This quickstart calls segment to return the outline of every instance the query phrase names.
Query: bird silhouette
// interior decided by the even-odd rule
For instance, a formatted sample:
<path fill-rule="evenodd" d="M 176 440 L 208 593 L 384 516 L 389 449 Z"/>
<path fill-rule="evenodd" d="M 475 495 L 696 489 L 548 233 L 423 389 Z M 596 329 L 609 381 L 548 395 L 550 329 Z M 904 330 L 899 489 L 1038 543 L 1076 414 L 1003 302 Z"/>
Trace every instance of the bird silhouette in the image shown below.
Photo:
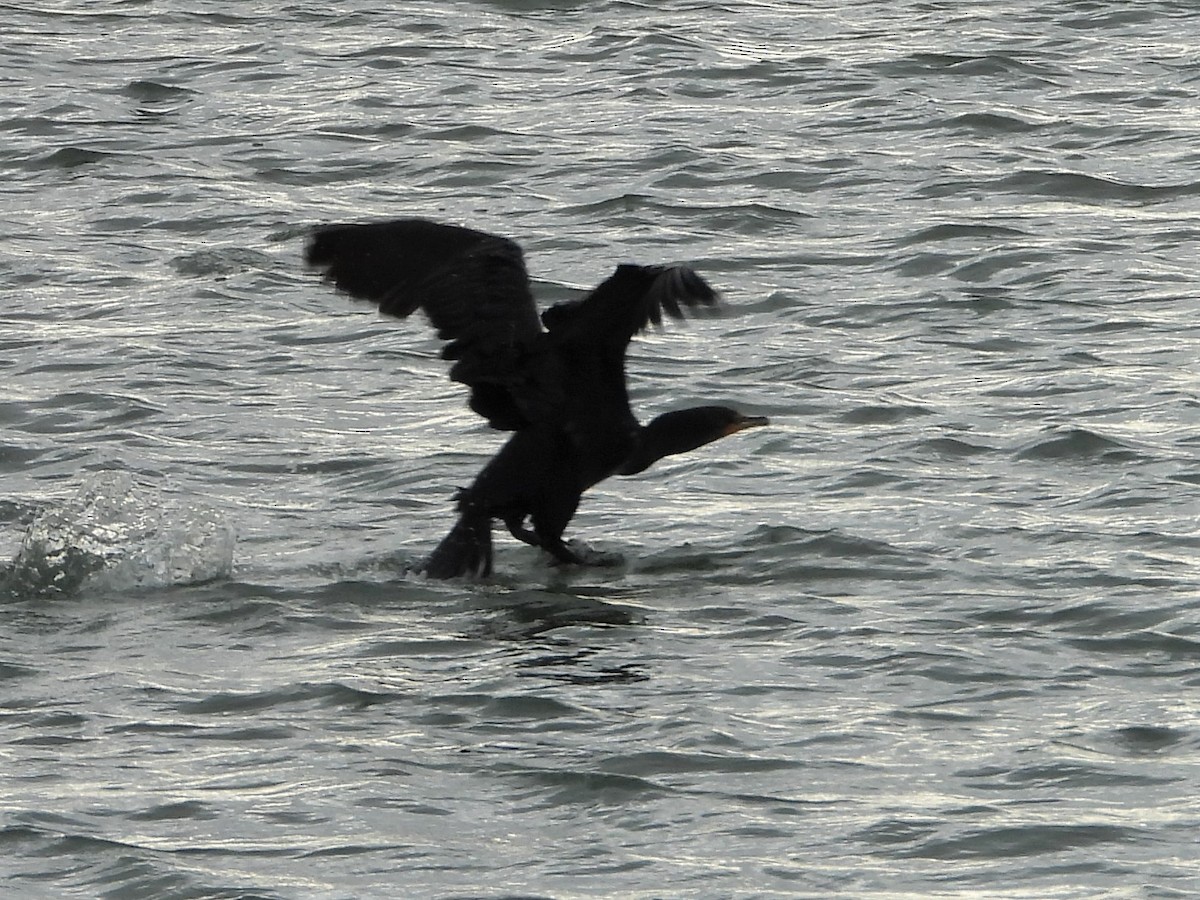
<path fill-rule="evenodd" d="M 421 308 L 445 344 L 441 355 L 451 362 L 449 378 L 470 388 L 469 406 L 497 429 L 514 433 L 469 486 L 456 493 L 458 521 L 420 568 L 430 577 L 485 576 L 493 571 L 492 520 L 500 519 L 515 538 L 544 550 L 561 563 L 586 564 L 593 555 L 567 545 L 562 537 L 586 490 L 612 475 L 635 475 L 665 456 L 688 452 L 727 435 L 769 422 L 723 406 L 702 406 L 664 413 L 642 427 L 629 406 L 624 367 L 627 346 L 636 333 L 667 318 L 684 318 L 684 310 L 716 306 L 718 295 L 691 267 L 623 264 L 586 296 L 552 306 L 538 315 L 521 249 L 513 240 L 472 229 L 419 219 L 315 227 L 306 250 L 306 260 L 342 291 L 377 305 L 382 312 L 402 319 Z"/>

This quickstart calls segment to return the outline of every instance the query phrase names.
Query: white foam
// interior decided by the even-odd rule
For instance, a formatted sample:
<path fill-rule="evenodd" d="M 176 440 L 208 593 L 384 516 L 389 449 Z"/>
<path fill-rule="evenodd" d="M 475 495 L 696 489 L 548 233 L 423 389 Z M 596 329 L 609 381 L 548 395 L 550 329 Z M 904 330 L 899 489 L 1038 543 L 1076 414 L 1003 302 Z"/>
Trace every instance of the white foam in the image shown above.
<path fill-rule="evenodd" d="M 82 589 L 121 590 L 192 584 L 228 577 L 232 571 L 235 533 L 221 513 L 192 497 L 175 496 L 152 484 L 138 483 L 125 472 L 104 472 L 93 477 L 77 495 L 43 509 L 32 521 L 13 562 L 9 578 L 20 593 L 67 593 Z"/>

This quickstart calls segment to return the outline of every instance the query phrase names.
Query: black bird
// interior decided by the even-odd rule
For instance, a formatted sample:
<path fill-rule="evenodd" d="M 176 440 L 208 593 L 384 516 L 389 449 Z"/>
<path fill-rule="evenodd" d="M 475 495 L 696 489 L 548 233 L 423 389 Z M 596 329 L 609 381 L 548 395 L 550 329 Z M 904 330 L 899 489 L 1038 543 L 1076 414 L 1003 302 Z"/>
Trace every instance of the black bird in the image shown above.
<path fill-rule="evenodd" d="M 323 269 L 327 279 L 352 296 L 375 303 L 383 312 L 403 319 L 420 307 L 446 344 L 441 355 L 452 362 L 450 378 L 470 387 L 470 407 L 497 429 L 515 432 L 469 486 L 456 494 L 459 520 L 421 568 L 433 578 L 491 574 L 492 562 L 491 522 L 500 518 L 515 538 L 543 549 L 563 563 L 585 563 L 588 559 L 565 544 L 562 536 L 585 490 L 611 475 L 636 475 L 664 456 L 683 453 L 746 428 L 767 424 L 767 418 L 746 416 L 723 406 L 702 406 L 660 415 L 643 428 L 631 412 L 625 383 L 624 358 L 629 339 L 652 323 L 660 326 L 664 315 L 683 319 L 684 308 L 716 305 L 717 293 L 689 267 L 623 265 L 585 297 L 553 306 L 538 316 L 520 246 L 509 239 L 470 229 L 415 218 L 378 223 L 322 226 L 314 229 L 305 255 L 309 265 Z"/>

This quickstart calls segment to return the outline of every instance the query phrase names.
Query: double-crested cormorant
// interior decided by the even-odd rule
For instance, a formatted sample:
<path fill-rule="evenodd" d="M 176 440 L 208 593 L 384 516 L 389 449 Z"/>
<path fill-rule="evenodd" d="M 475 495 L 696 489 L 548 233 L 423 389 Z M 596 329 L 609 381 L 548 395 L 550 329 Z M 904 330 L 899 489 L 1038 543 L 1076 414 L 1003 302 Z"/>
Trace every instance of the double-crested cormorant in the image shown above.
<path fill-rule="evenodd" d="M 746 428 L 767 424 L 767 418 L 746 416 L 726 407 L 704 406 L 665 413 L 642 427 L 631 413 L 625 383 L 624 356 L 633 335 L 666 316 L 682 319 L 684 307 L 713 306 L 718 294 L 689 267 L 623 265 L 583 299 L 556 304 L 538 316 L 520 246 L 510 240 L 475 230 L 417 219 L 376 223 L 316 227 L 305 255 L 309 265 L 324 269 L 327 279 L 352 296 L 376 303 L 383 312 L 403 319 L 420 307 L 446 343 L 441 356 L 453 362 L 449 377 L 470 387 L 470 407 L 497 429 L 515 432 L 469 487 L 456 494 L 459 520 L 421 568 L 434 578 L 489 574 L 492 566 L 491 520 L 501 519 L 515 538 L 541 548 L 566 564 L 587 562 L 562 539 L 584 491 L 612 474 L 636 475 L 664 456 L 686 452 Z"/>

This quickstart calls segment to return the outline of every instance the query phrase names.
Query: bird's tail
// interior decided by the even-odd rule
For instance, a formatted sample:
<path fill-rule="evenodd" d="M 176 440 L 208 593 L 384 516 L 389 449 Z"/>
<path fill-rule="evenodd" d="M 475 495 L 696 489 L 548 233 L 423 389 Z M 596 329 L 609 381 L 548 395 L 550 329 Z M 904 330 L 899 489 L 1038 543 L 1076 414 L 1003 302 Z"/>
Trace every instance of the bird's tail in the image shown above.
<path fill-rule="evenodd" d="M 468 575 L 480 578 L 491 574 L 492 566 L 491 516 L 486 512 L 471 509 L 467 504 L 460 504 L 461 514 L 459 520 L 422 565 L 420 571 L 430 578 L 445 579 Z"/>

